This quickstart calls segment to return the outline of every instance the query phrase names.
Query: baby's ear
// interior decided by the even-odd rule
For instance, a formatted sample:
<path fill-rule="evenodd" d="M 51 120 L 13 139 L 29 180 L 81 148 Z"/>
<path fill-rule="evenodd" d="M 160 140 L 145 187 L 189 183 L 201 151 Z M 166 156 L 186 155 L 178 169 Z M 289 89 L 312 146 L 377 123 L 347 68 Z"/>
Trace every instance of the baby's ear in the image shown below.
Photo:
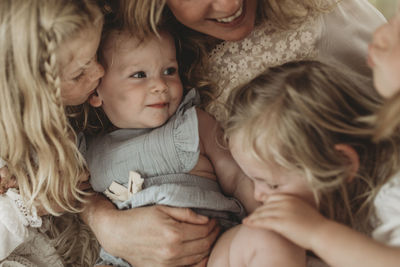
<path fill-rule="evenodd" d="M 356 174 L 359 168 L 359 156 L 357 152 L 352 146 L 345 144 L 336 144 L 334 147 L 335 149 L 345 155 L 348 159 L 351 166 L 350 174 L 347 181 L 350 182 L 352 181 Z"/>
<path fill-rule="evenodd" d="M 98 93 L 96 89 L 95 93 L 94 93 L 89 97 L 88 101 L 90 105 L 94 107 L 98 107 L 102 106 L 102 100 L 100 96 L 99 97 Z"/>

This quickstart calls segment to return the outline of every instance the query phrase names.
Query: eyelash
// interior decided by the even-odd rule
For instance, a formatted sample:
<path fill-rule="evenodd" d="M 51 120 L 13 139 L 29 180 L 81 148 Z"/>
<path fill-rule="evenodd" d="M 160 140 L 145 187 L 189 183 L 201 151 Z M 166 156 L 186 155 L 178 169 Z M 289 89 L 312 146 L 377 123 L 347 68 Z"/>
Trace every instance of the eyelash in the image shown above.
<path fill-rule="evenodd" d="M 177 71 L 178 70 L 174 67 L 170 67 L 168 68 L 163 72 L 165 73 L 169 71 L 172 71 L 169 73 L 165 75 L 174 75 Z"/>
<path fill-rule="evenodd" d="M 79 81 L 84 75 L 84 71 L 82 71 L 79 75 L 73 78 L 74 81 Z"/>
<path fill-rule="evenodd" d="M 140 72 L 137 72 L 131 75 L 130 77 L 134 78 L 138 78 L 138 79 L 147 77 L 146 73 L 142 71 L 138 71 Z M 137 77 L 137 75 L 139 75 L 140 73 L 141 77 Z"/>
<path fill-rule="evenodd" d="M 177 71 L 178 70 L 174 67 L 170 67 L 166 69 L 163 73 L 165 75 L 171 76 L 175 74 Z M 138 78 L 138 79 L 142 78 L 146 78 L 147 76 L 145 72 L 143 71 L 139 71 L 135 73 L 130 76 L 130 77 L 134 78 Z M 137 76 L 140 75 L 140 77 Z"/>

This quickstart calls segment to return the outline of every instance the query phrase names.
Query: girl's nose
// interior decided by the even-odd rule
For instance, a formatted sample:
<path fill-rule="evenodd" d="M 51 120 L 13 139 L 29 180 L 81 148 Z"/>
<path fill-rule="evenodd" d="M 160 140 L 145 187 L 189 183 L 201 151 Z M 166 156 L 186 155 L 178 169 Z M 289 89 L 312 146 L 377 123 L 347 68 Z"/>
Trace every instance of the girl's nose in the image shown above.
<path fill-rule="evenodd" d="M 269 194 L 268 193 L 268 192 L 256 184 L 254 186 L 254 199 L 260 202 L 266 201 L 265 200 Z"/>
<path fill-rule="evenodd" d="M 105 72 L 103 67 L 99 62 L 95 61 L 94 64 L 93 69 L 90 75 L 90 80 L 93 81 L 97 80 L 103 77 Z"/>

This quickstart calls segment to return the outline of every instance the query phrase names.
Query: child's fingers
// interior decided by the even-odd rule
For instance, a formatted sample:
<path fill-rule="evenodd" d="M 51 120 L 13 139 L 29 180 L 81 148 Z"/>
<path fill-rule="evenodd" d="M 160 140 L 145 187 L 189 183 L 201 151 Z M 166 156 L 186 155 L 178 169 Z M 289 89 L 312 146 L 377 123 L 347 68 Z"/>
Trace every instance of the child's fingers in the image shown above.
<path fill-rule="evenodd" d="M 2 194 L 6 192 L 9 188 L 16 188 L 17 186 L 17 182 L 15 178 L 16 177 L 10 177 L 10 175 L 7 167 L 4 167 L 0 168 L 0 194 Z"/>
<path fill-rule="evenodd" d="M 17 185 L 17 179 L 16 181 L 15 177 L 11 177 L 8 181 L 7 185 L 9 189 L 10 188 L 15 188 L 19 187 Z"/>

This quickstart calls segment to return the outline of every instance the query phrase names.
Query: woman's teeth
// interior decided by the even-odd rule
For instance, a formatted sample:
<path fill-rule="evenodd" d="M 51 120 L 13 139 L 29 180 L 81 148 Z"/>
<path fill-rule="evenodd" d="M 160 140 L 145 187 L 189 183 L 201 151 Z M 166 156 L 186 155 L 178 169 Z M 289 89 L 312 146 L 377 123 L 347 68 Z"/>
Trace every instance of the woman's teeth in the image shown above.
<path fill-rule="evenodd" d="M 218 19 L 216 19 L 216 21 L 224 23 L 227 23 L 231 22 L 237 18 L 241 15 L 243 10 L 243 6 L 241 6 L 237 12 L 231 16 L 229 17 Z"/>

